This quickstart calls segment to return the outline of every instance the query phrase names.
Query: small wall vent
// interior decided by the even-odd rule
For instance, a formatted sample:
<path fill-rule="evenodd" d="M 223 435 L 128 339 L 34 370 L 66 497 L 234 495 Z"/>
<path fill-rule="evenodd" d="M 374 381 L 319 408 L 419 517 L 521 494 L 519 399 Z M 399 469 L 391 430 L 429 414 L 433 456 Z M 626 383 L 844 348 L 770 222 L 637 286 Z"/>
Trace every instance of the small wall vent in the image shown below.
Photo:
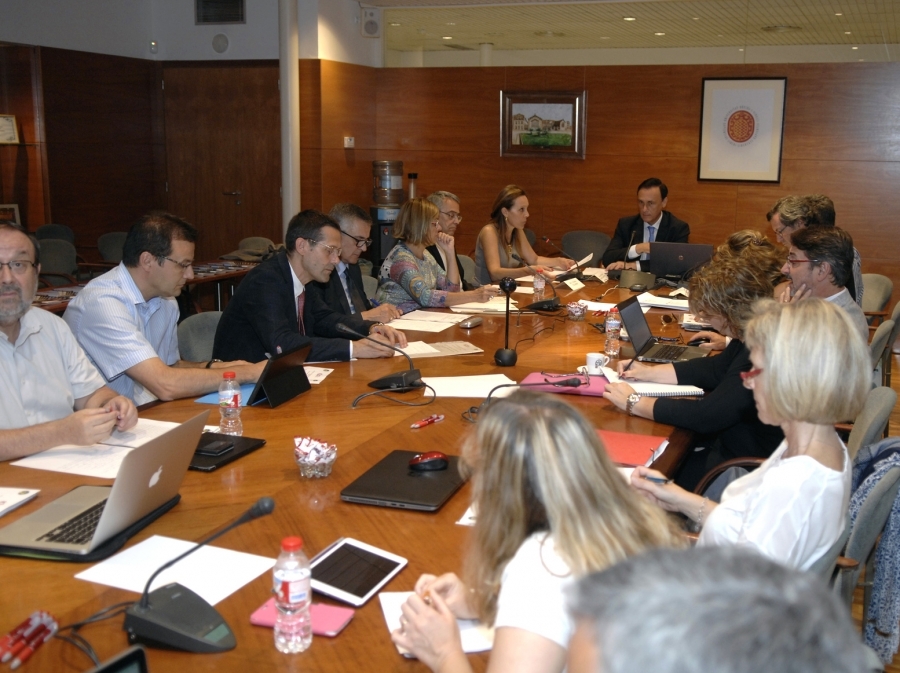
<path fill-rule="evenodd" d="M 245 0 L 195 0 L 195 19 L 197 25 L 216 24 L 245 24 Z"/>

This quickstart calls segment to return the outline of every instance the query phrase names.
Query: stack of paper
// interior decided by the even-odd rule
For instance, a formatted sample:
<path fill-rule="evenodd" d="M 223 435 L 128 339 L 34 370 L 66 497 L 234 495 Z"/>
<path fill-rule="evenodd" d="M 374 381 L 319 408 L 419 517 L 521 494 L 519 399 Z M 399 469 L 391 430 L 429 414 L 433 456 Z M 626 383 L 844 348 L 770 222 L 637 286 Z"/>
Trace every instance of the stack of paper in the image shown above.
<path fill-rule="evenodd" d="M 455 313 L 505 313 L 507 300 L 505 295 L 494 296 L 491 300 L 484 302 L 472 302 L 451 307 L 451 311 Z M 514 299 L 510 301 L 510 307 L 514 307 L 517 303 Z"/>
<path fill-rule="evenodd" d="M 463 651 L 467 653 L 473 653 L 486 651 L 492 648 L 495 630 L 475 620 L 457 619 Z M 387 627 L 390 632 L 400 629 L 401 625 L 400 619 L 402 614 L 401 607 L 414 592 L 380 592 L 379 598 Z M 398 651 L 405 656 L 409 657 L 413 655 L 398 646 Z"/>
<path fill-rule="evenodd" d="M 644 292 L 638 296 L 638 302 L 644 307 L 652 307 L 687 311 L 689 302 L 685 299 L 676 299 L 656 296 L 648 292 Z"/>
<path fill-rule="evenodd" d="M 416 310 L 401 316 L 387 324 L 396 329 L 437 333 L 447 329 L 470 316 L 452 313 Z"/>

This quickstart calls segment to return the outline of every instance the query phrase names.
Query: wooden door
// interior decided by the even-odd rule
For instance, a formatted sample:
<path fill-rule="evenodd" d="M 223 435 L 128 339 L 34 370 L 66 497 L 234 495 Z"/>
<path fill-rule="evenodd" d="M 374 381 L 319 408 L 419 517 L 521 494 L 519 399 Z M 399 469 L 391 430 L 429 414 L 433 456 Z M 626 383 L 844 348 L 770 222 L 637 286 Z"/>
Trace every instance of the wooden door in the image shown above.
<path fill-rule="evenodd" d="M 249 236 L 265 236 L 276 242 L 282 241 L 280 183 L 281 179 L 279 94 L 277 64 L 167 64 L 164 69 L 164 87 L 169 208 L 172 212 L 188 220 L 201 230 L 195 259 L 208 260 L 237 249 L 240 240 Z"/>

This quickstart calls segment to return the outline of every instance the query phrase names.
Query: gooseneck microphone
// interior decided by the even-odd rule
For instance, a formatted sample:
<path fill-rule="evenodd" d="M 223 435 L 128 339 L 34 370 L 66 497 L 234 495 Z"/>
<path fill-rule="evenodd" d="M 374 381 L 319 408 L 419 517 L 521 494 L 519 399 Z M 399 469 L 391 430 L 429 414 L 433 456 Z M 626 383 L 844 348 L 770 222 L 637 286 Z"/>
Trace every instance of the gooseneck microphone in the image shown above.
<path fill-rule="evenodd" d="M 510 301 L 510 296 L 517 286 L 515 280 L 510 277 L 503 277 L 499 283 L 499 288 L 505 293 L 506 297 L 505 326 L 505 346 L 496 351 L 494 360 L 497 365 L 507 367 L 516 365 L 517 359 L 517 354 L 515 350 L 509 348 Z"/>
<path fill-rule="evenodd" d="M 553 293 L 553 297 L 549 299 L 534 302 L 524 307 L 523 310 L 550 311 L 559 309 L 560 305 L 559 299 L 555 288 L 549 279 L 547 283 Z M 515 253 L 512 253 L 512 257 L 530 270 L 536 275 L 540 273 Z"/>
<path fill-rule="evenodd" d="M 541 240 L 555 249 L 566 257 L 575 260 L 575 271 L 566 271 L 568 272 L 556 276 L 555 279 L 560 282 L 574 278 L 581 280 L 583 280 L 584 276 L 580 265 L 576 257 L 568 254 L 567 252 L 558 246 L 547 236 L 542 236 Z"/>
<path fill-rule="evenodd" d="M 270 514 L 276 505 L 271 497 L 263 497 L 235 521 L 182 554 L 166 563 L 154 572 L 148 580 L 140 600 L 126 610 L 123 628 L 128 634 L 129 641 L 133 643 L 139 642 L 151 646 L 181 650 L 198 653 L 224 652 L 233 649 L 236 645 L 234 634 L 219 613 L 203 598 L 191 590 L 177 583 L 167 585 L 150 592 L 153 580 L 163 571 L 233 529 L 251 520 Z"/>
<path fill-rule="evenodd" d="M 413 362 L 409 355 L 395 346 L 381 342 L 353 329 L 342 323 L 338 323 L 336 327 L 339 332 L 371 341 L 385 348 L 389 348 L 403 355 L 409 363 L 408 371 L 384 376 L 369 383 L 368 386 L 379 390 L 392 389 L 413 389 L 422 388 L 426 385 L 421 381 L 421 372 L 413 366 Z"/>

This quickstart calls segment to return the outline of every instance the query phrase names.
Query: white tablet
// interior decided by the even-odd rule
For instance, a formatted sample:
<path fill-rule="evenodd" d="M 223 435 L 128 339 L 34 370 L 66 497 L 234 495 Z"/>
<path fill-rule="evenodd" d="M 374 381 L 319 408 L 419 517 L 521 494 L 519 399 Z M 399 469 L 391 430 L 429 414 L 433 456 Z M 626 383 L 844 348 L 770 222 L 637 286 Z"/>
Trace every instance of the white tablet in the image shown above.
<path fill-rule="evenodd" d="M 362 606 L 392 578 L 407 565 L 407 559 L 388 552 L 351 538 L 341 538 L 311 560 L 312 579 L 311 584 L 313 590 L 357 607 Z"/>

